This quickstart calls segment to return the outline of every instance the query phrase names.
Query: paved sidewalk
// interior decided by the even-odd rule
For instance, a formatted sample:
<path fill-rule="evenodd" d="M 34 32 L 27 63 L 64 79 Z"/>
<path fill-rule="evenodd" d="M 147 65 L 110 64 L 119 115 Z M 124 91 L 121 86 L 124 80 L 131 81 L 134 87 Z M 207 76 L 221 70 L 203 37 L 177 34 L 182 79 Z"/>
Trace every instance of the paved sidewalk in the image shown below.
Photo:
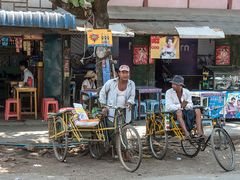
<path fill-rule="evenodd" d="M 3 143 L 11 143 L 30 144 L 45 143 L 49 143 L 48 136 L 47 122 L 40 120 L 36 120 L 14 121 L 14 120 L 7 122 L 5 121 L 0 119 L 0 144 Z M 225 128 L 230 135 L 233 139 L 240 138 L 240 123 L 228 122 L 224 128 Z M 145 123 L 144 119 L 139 121 L 135 121 L 135 124 L 138 131 L 142 138 L 145 134 Z M 207 134 L 211 133 L 211 129 L 210 127 L 206 127 L 204 128 L 206 133 Z"/>

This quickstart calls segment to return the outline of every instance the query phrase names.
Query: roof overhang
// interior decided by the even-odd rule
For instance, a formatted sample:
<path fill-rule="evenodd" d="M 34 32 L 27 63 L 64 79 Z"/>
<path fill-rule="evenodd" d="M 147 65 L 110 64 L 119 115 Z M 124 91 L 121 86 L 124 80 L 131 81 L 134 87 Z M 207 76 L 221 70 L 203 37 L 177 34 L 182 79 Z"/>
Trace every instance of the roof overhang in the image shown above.
<path fill-rule="evenodd" d="M 225 36 L 224 32 L 220 29 L 214 29 L 207 26 L 202 26 L 204 27 L 176 27 L 176 29 L 178 33 L 180 38 L 187 39 L 218 39 L 225 38 Z"/>
<path fill-rule="evenodd" d="M 124 25 L 120 23 L 114 23 L 116 24 L 111 24 L 110 23 L 109 28 L 112 32 L 112 35 L 115 37 L 134 37 L 134 32 L 129 29 Z M 89 30 L 93 29 L 94 28 L 83 27 L 77 26 L 76 29 L 76 31 L 80 32 L 85 33 Z"/>

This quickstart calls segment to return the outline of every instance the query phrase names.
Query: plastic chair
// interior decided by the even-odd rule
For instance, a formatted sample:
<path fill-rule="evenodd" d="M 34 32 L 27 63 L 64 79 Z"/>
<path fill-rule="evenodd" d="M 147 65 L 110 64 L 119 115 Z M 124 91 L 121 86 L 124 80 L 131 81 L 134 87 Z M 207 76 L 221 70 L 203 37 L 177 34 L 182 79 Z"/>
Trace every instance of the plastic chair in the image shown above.
<path fill-rule="evenodd" d="M 44 105 L 43 119 L 46 121 L 48 118 L 48 113 L 50 113 L 49 111 L 49 107 L 52 106 L 52 111 L 50 111 L 55 113 L 58 112 L 59 109 L 58 102 L 57 100 L 45 100 Z"/>
<path fill-rule="evenodd" d="M 145 102 L 143 101 L 141 101 L 140 104 L 140 117 L 142 117 L 146 118 L 147 106 Z M 136 99 L 135 103 L 136 105 L 134 109 L 134 119 L 137 119 L 138 115 L 138 102 Z"/>
<path fill-rule="evenodd" d="M 41 113 L 43 119 L 44 117 L 44 106 L 46 101 L 55 100 L 54 98 L 43 98 L 42 100 Z"/>
<path fill-rule="evenodd" d="M 8 118 L 14 117 L 18 118 L 16 119 L 19 120 L 21 119 L 21 113 L 19 113 L 19 115 L 16 113 L 19 112 L 21 112 L 21 105 L 20 101 L 15 100 L 17 99 L 9 98 L 11 99 L 7 99 L 5 103 L 5 110 L 4 117 L 7 122 L 10 119 Z M 17 110 L 16 108 L 15 111 L 11 111 L 11 105 L 14 105 L 12 106 L 16 105 Z"/>

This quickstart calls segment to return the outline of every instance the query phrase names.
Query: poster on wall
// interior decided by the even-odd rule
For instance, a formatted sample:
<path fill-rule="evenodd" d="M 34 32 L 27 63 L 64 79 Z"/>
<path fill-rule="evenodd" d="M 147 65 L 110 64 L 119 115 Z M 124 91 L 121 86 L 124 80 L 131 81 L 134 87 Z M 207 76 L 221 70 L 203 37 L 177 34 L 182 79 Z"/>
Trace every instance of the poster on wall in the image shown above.
<path fill-rule="evenodd" d="M 179 44 L 180 41 L 178 36 L 151 36 L 150 42 L 151 46 L 151 52 L 150 50 L 151 56 L 151 58 L 156 59 L 180 59 Z"/>
<path fill-rule="evenodd" d="M 240 117 L 240 92 L 234 91 L 236 92 L 228 92 L 227 95 L 227 100 L 225 109 L 226 113 L 226 114 L 225 118 L 230 119 L 235 118 L 239 119 Z"/>
<path fill-rule="evenodd" d="M 145 45 L 141 46 L 134 46 L 133 49 L 133 62 L 135 65 L 148 64 L 148 46 L 144 46 Z"/>
<path fill-rule="evenodd" d="M 223 46 L 216 46 L 216 65 L 230 65 L 230 46 L 225 45 Z"/>

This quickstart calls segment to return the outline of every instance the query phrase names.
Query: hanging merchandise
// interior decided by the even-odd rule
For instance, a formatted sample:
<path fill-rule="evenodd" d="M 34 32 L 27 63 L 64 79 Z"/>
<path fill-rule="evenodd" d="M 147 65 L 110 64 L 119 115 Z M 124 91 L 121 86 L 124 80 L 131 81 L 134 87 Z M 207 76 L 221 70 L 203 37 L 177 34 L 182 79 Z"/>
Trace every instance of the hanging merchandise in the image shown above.
<path fill-rule="evenodd" d="M 43 41 L 40 41 L 40 52 L 43 52 Z"/>
<path fill-rule="evenodd" d="M 26 53 L 27 49 L 27 41 L 23 41 L 23 51 L 25 51 Z"/>
<path fill-rule="evenodd" d="M 31 56 L 31 42 L 29 41 L 27 41 L 27 56 Z"/>
<path fill-rule="evenodd" d="M 138 65 L 143 64 L 148 64 L 148 46 L 143 45 L 141 46 L 134 46 L 133 49 L 133 58 L 134 64 Z"/>
<path fill-rule="evenodd" d="M 15 38 L 16 52 L 19 53 L 20 52 L 20 48 L 21 50 L 23 46 L 22 45 L 22 37 L 17 37 Z"/>
<path fill-rule="evenodd" d="M 1 38 L 1 45 L 4 46 L 8 46 L 9 44 L 9 37 L 5 36 Z"/>

